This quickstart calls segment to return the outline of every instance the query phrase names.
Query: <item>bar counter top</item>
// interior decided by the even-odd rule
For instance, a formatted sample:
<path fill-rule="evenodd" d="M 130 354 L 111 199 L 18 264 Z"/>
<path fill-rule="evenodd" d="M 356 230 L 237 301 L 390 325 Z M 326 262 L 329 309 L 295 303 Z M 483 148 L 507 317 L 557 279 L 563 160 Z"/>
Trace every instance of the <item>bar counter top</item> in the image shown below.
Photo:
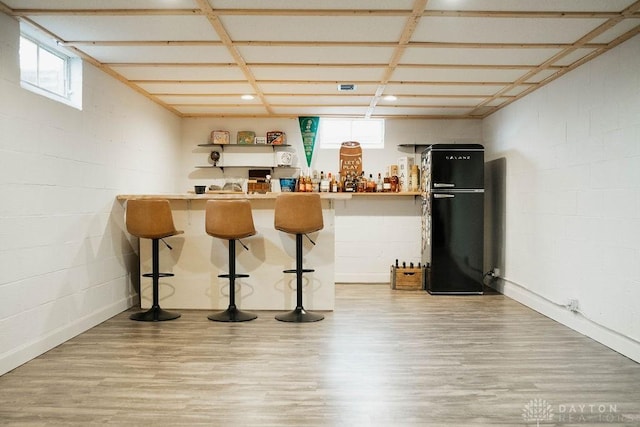
<path fill-rule="evenodd" d="M 275 199 L 281 192 L 270 192 L 265 194 L 234 192 L 208 192 L 204 194 L 196 194 L 192 192 L 185 193 L 170 193 L 148 194 L 123 194 L 117 196 L 117 200 L 122 201 L 130 199 L 152 199 L 161 198 L 171 200 L 196 200 L 219 199 L 254 199 L 258 200 L 263 199 Z M 368 197 L 419 196 L 421 192 L 397 192 L 393 193 L 389 192 L 383 193 L 329 193 L 321 192 L 319 196 L 323 199 L 342 200 L 347 200 L 356 197 Z"/>

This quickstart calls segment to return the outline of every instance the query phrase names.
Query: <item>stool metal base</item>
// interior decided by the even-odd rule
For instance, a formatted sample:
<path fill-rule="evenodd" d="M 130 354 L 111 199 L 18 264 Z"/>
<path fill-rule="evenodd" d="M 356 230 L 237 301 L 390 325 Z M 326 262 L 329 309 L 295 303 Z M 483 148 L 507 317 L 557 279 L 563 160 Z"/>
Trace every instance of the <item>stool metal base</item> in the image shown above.
<path fill-rule="evenodd" d="M 253 320 L 257 318 L 256 314 L 239 310 L 234 306 L 229 306 L 225 311 L 214 313 L 208 316 L 208 320 L 223 322 L 240 322 Z"/>
<path fill-rule="evenodd" d="M 307 322 L 314 322 L 319 321 L 324 319 L 324 315 L 310 312 L 301 307 L 297 307 L 296 309 L 290 312 L 281 314 L 275 316 L 275 319 L 285 322 L 294 322 L 298 323 Z"/>
<path fill-rule="evenodd" d="M 179 318 L 181 315 L 180 313 L 168 311 L 163 309 L 159 307 L 153 307 L 146 311 L 138 312 L 130 315 L 130 319 L 132 320 L 150 322 L 171 320 Z"/>

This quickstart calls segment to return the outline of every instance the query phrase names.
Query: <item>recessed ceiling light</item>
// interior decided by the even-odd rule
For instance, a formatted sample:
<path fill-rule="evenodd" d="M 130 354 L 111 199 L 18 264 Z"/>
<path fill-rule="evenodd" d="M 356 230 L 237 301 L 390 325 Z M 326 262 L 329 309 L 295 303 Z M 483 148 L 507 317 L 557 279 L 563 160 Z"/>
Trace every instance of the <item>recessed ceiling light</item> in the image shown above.
<path fill-rule="evenodd" d="M 249 94 L 246 94 L 241 96 L 241 99 L 246 100 L 253 100 L 254 98 L 254 96 Z"/>
<path fill-rule="evenodd" d="M 388 95 L 383 98 L 383 99 L 387 101 L 396 101 L 397 99 L 397 97 L 393 95 Z"/>

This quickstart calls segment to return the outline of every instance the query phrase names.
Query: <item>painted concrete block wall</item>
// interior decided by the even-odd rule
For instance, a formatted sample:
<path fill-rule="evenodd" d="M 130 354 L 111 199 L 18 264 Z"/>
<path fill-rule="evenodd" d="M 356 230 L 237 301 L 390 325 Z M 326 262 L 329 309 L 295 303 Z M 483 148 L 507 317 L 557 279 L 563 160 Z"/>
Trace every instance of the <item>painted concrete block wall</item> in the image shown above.
<path fill-rule="evenodd" d="M 20 88 L 18 62 L 19 24 L 0 12 L 0 201 L 0 375 L 131 306 L 137 295 L 134 285 L 137 280 L 137 242 L 127 236 L 123 227 L 124 207 L 114 199 L 118 193 L 175 192 L 176 160 L 179 156 L 180 120 L 170 113 L 93 67 L 84 64 L 84 105 L 81 111 Z"/>
<path fill-rule="evenodd" d="M 336 203 L 335 229 L 336 233 L 336 282 L 383 283 L 389 281 L 389 267 L 396 259 L 417 263 L 420 259 L 420 201 L 416 198 L 368 198 Z M 259 136 L 271 130 L 283 130 L 287 135 L 287 141 L 292 147 L 284 149 L 296 153 L 297 160 L 294 165 L 304 170 L 308 169 L 302 146 L 302 140 L 297 119 L 248 119 L 226 118 L 214 119 L 188 118 L 183 120 L 181 175 L 183 179 L 179 185 L 182 191 L 192 190 L 194 185 L 209 185 L 226 177 L 247 177 L 247 169 L 197 169 L 196 165 L 206 165 L 211 147 L 197 147 L 207 142 L 211 130 L 230 130 L 232 141 L 239 130 L 252 130 Z M 421 148 L 400 147 L 399 144 L 462 143 L 481 142 L 481 120 L 386 120 L 385 149 L 363 150 L 363 167 L 366 173 L 385 173 L 389 164 L 396 163 L 399 157 L 410 156 L 419 159 Z M 320 171 L 337 173 L 339 162 L 339 149 L 321 149 L 317 145 L 312 158 L 311 168 Z M 243 154 L 246 162 L 255 165 L 273 164 L 272 151 L 260 149 L 260 154 L 253 151 Z M 299 175 L 298 169 L 277 169 L 274 177 Z M 226 149 L 222 154 L 223 160 L 235 149 Z M 242 162 L 241 158 L 235 157 L 234 161 Z"/>
<path fill-rule="evenodd" d="M 499 266 L 505 279 L 498 283 L 503 292 L 640 362 L 640 185 L 640 35 L 484 120 L 483 133 L 489 161 L 504 158 L 506 165 L 504 264 Z M 579 313 L 572 313 L 563 306 L 573 299 L 578 301 Z"/>

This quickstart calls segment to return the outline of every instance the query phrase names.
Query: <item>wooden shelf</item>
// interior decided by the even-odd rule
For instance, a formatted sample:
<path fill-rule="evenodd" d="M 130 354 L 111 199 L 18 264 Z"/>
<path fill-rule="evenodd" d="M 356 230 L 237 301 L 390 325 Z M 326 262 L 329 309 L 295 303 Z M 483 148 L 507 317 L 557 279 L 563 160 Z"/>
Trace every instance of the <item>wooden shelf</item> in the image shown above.
<path fill-rule="evenodd" d="M 377 197 L 412 196 L 420 196 L 421 192 L 417 191 L 415 192 L 361 192 L 347 193 L 360 198 L 362 196 L 367 197 Z"/>
<path fill-rule="evenodd" d="M 223 152 L 226 147 L 233 147 L 254 148 L 262 148 L 269 147 L 273 148 L 286 147 L 290 147 L 290 144 L 232 144 L 220 144 L 207 143 L 203 144 L 198 144 L 199 147 L 220 147 Z"/>
<path fill-rule="evenodd" d="M 299 169 L 295 166 L 268 166 L 260 165 L 262 166 L 250 165 L 219 165 L 215 166 L 211 165 L 200 165 L 195 167 L 199 169 L 207 169 L 212 168 L 219 169 L 223 171 L 226 168 L 240 168 L 263 169 L 271 169 L 272 171 L 276 169 Z"/>

